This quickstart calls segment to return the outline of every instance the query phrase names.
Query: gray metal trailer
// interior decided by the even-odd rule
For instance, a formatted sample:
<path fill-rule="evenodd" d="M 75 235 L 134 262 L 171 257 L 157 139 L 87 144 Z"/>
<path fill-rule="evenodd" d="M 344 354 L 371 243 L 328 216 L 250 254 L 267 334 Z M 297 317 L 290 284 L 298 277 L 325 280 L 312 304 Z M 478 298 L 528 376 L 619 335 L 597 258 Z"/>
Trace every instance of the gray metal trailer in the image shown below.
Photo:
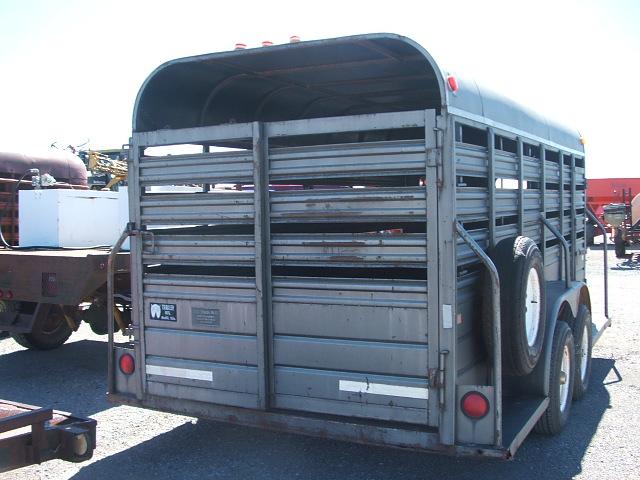
<path fill-rule="evenodd" d="M 584 152 L 580 136 L 476 85 L 473 81 L 449 76 L 418 43 L 394 34 L 373 34 L 197 56 L 171 61 L 156 69 L 142 86 L 135 105 L 129 167 L 131 222 L 118 243 L 131 236 L 133 322 L 131 344 L 115 346 L 110 335 L 108 383 L 111 401 L 255 426 L 366 443 L 469 455 L 511 456 L 535 425 L 540 432 L 557 433 L 566 422 L 572 399 L 587 391 L 592 346 L 609 322 L 606 317 L 591 319 L 590 293 L 585 283 L 585 203 Z M 151 193 L 149 186 L 203 184 L 203 193 Z M 151 146 L 199 145 L 198 154 L 162 155 Z M 211 184 L 243 185 L 242 191 L 224 192 Z"/>

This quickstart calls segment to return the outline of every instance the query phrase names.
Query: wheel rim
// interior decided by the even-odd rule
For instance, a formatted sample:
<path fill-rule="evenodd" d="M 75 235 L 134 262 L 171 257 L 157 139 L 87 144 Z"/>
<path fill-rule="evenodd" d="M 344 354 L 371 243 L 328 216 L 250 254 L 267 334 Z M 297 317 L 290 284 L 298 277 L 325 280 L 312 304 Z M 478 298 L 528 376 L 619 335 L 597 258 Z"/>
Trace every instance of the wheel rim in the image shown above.
<path fill-rule="evenodd" d="M 581 373 L 581 379 L 584 383 L 587 373 L 587 367 L 589 355 L 589 349 L 588 326 L 585 324 L 582 336 L 581 345 L 581 363 L 580 367 Z"/>
<path fill-rule="evenodd" d="M 535 344 L 539 329 L 540 319 L 540 300 L 541 296 L 540 281 L 537 270 L 532 268 L 529 272 L 527 280 L 525 307 L 525 326 L 528 346 L 531 347 Z"/>
<path fill-rule="evenodd" d="M 565 344 L 563 351 L 563 355 L 561 364 L 561 368 L 559 378 L 559 388 L 560 408 L 561 412 L 565 410 L 568 401 L 569 393 L 571 361 L 571 357 L 569 347 Z"/>
<path fill-rule="evenodd" d="M 40 333 L 44 335 L 52 335 L 59 329 L 61 325 L 65 320 L 63 315 L 59 308 L 52 306 L 49 311 L 44 321 L 40 330 Z"/>

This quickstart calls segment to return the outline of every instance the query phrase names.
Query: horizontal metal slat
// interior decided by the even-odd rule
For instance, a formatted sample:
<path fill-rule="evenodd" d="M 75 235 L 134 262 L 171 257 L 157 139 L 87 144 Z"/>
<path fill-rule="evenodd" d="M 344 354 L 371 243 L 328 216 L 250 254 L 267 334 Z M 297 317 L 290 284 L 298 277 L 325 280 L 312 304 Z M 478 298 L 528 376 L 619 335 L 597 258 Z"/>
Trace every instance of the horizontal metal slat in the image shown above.
<path fill-rule="evenodd" d="M 426 157 L 424 140 L 403 140 L 396 141 L 361 143 L 279 148 L 271 149 L 269 153 L 270 163 L 270 179 L 275 180 L 317 178 L 334 178 L 376 176 L 394 173 L 406 174 L 413 173 L 424 174 Z"/>
<path fill-rule="evenodd" d="M 456 143 L 455 149 L 456 173 L 458 175 L 466 175 L 480 177 L 487 177 L 487 152 L 486 148 L 460 143 Z"/>
<path fill-rule="evenodd" d="M 273 302 L 314 304 L 323 305 L 358 305 L 374 307 L 388 307 L 425 309 L 427 300 L 427 281 L 417 280 L 391 279 L 357 279 L 298 277 L 274 277 L 273 284 Z"/>
<path fill-rule="evenodd" d="M 515 154 L 514 154 L 497 150 L 494 153 L 494 165 L 496 178 L 501 178 L 518 179 L 518 162 Z"/>
<path fill-rule="evenodd" d="M 253 235 L 166 235 L 156 234 L 153 238 L 145 236 L 143 252 L 143 263 L 148 264 L 162 263 L 171 264 L 214 264 L 253 265 L 255 257 L 255 240 Z"/>
<path fill-rule="evenodd" d="M 350 402 L 422 409 L 426 409 L 427 403 L 423 398 L 412 398 L 403 393 L 403 389 L 411 393 L 428 389 L 428 382 L 422 378 L 398 377 L 383 375 L 366 375 L 348 372 L 289 367 L 276 367 L 275 371 L 278 394 L 318 398 Z M 341 381 L 343 385 L 347 382 L 352 385 L 360 383 L 387 386 L 387 395 L 354 392 L 352 388 L 340 388 Z M 398 394 L 394 394 L 394 390 L 398 390 Z"/>
<path fill-rule="evenodd" d="M 256 337 L 251 335 L 240 335 L 209 332 L 195 332 L 176 329 L 147 327 L 145 333 L 146 354 L 150 355 L 201 361 L 247 365 L 257 365 L 257 348 Z"/>
<path fill-rule="evenodd" d="M 426 265 L 426 234 L 400 234 L 396 235 L 378 234 L 273 234 L 271 240 L 272 250 L 271 257 L 273 265 L 330 265 L 335 266 L 344 264 L 366 266 L 415 266 Z"/>
<path fill-rule="evenodd" d="M 427 377 L 428 353 L 428 347 L 422 344 L 418 345 L 401 343 L 390 343 L 312 338 L 276 335 L 274 339 L 274 360 L 276 365 L 335 370 L 342 370 L 391 375 L 399 375 L 419 377 Z"/>
<path fill-rule="evenodd" d="M 146 372 L 148 380 L 180 385 L 222 390 L 226 391 L 257 394 L 257 368 L 252 366 L 225 364 L 172 358 L 148 355 L 146 359 Z"/>
<path fill-rule="evenodd" d="M 253 179 L 253 155 L 251 151 L 244 151 L 240 152 L 217 152 L 197 154 L 168 156 L 162 157 L 141 157 L 139 166 L 140 184 L 144 186 L 151 185 L 169 185 L 197 183 L 251 183 Z"/>
<path fill-rule="evenodd" d="M 250 277 L 217 277 L 201 275 L 186 275 L 152 274 L 144 276 L 143 285 L 145 298 L 179 299 L 196 299 L 217 302 L 255 303 L 256 299 L 255 289 L 256 285 L 255 279 Z"/>
<path fill-rule="evenodd" d="M 179 194 L 166 193 L 162 194 L 143 194 L 141 200 L 141 222 L 146 225 L 184 225 L 228 222 L 235 223 L 252 223 L 254 218 L 254 197 L 253 192 L 216 192 Z"/>
<path fill-rule="evenodd" d="M 271 192 L 271 222 L 288 222 L 292 220 L 299 222 L 321 222 L 372 221 L 393 219 L 397 221 L 407 221 L 426 218 L 426 194 L 425 187 L 414 187 L 350 189 L 312 190 Z"/>

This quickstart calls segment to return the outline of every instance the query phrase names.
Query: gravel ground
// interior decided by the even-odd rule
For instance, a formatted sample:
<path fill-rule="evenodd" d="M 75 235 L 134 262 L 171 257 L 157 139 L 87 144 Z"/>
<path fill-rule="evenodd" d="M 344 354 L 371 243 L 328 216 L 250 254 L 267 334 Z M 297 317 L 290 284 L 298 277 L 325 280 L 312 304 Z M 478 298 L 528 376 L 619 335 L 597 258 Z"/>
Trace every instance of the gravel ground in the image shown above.
<path fill-rule="evenodd" d="M 621 479 L 639 478 L 640 453 L 637 447 L 640 404 L 640 251 L 634 250 L 624 259 L 618 259 L 610 252 L 610 312 L 615 322 L 595 348 L 590 390 L 584 399 L 573 404 L 570 422 L 561 435 L 551 438 L 531 434 L 512 462 L 454 458 L 269 432 L 128 407 L 114 407 L 105 401 L 106 338 L 96 336 L 84 325 L 63 348 L 50 352 L 29 352 L 18 346 L 10 339 L 0 339 L 0 397 L 41 406 L 49 406 L 98 420 L 98 445 L 92 460 L 81 465 L 55 461 L 0 475 L 1 479 L 144 479 L 148 478 L 213 479 L 263 478 L 268 479 L 391 479 L 438 478 L 479 480 L 506 477 L 522 479 Z M 597 246 L 589 251 L 587 271 L 591 288 L 594 315 L 602 313 L 602 248 Z"/>

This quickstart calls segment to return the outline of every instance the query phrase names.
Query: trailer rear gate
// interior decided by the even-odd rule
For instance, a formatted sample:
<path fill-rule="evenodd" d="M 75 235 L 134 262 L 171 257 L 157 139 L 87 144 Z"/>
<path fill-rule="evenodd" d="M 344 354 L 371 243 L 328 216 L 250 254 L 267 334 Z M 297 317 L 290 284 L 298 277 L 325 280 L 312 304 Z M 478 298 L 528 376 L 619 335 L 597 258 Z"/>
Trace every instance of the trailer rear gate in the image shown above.
<path fill-rule="evenodd" d="M 140 217 L 143 226 L 166 225 L 216 224 L 205 234 L 180 234 L 169 229 L 156 231 L 143 247 L 142 262 L 148 270 L 143 282 L 147 389 L 152 394 L 252 408 L 270 407 L 432 425 L 428 415 L 429 337 L 427 273 L 427 247 L 437 228 L 427 228 L 427 192 L 418 179 L 436 180 L 426 165 L 425 114 L 430 125 L 430 148 L 434 147 L 434 111 L 356 118 L 346 124 L 342 119 L 319 119 L 304 126 L 304 136 L 295 135 L 301 122 L 239 125 L 224 138 L 205 138 L 209 142 L 226 141 L 253 146 L 252 150 L 167 157 L 140 157 L 140 187 L 176 182 L 177 171 L 181 182 L 189 184 L 213 178 L 218 182 L 256 186 L 252 191 L 193 194 L 141 194 Z M 380 137 L 410 137 L 404 140 L 314 144 L 310 135 L 347 130 L 351 133 L 384 129 Z M 162 309 L 175 305 L 175 317 L 154 319 L 153 311 L 160 303 Z M 365 188 L 346 188 L 341 185 L 369 185 Z"/>

